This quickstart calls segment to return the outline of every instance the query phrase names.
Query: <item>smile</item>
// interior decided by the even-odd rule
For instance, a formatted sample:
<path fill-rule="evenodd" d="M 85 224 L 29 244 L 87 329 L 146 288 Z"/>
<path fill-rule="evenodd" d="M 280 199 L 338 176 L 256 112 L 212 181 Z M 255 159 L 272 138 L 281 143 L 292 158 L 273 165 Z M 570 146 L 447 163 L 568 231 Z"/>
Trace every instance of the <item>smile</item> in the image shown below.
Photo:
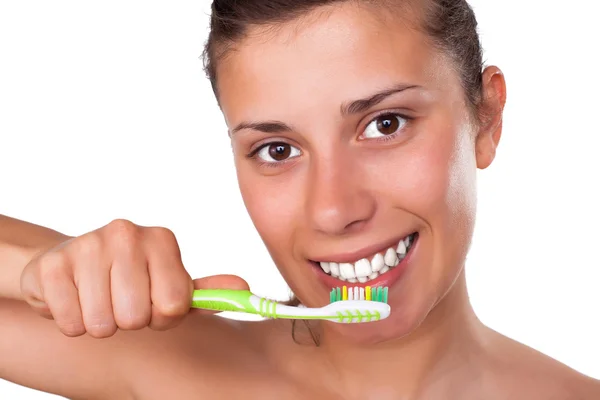
<path fill-rule="evenodd" d="M 370 256 L 354 261 L 342 262 L 318 261 L 317 264 L 321 266 L 322 271 L 334 278 L 351 283 L 366 283 L 375 279 L 395 268 L 406 257 L 415 241 L 417 233 L 413 233 L 400 240 L 396 245 L 376 253 Z"/>

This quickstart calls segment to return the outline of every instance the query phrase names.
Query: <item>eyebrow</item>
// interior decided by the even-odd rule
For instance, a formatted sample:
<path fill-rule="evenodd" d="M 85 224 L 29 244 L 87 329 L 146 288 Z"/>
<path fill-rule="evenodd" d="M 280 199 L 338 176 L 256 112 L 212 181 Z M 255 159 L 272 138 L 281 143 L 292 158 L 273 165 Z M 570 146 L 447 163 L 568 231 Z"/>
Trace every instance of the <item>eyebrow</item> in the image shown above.
<path fill-rule="evenodd" d="M 356 100 L 341 106 L 341 115 L 350 115 L 364 112 L 380 103 L 388 97 L 394 94 L 410 89 L 418 88 L 421 87 L 417 85 L 399 84 L 374 94 L 367 98 Z"/>
<path fill-rule="evenodd" d="M 241 130 L 250 129 L 262 132 L 267 133 L 288 132 L 293 130 L 289 125 L 279 121 L 265 121 L 263 122 L 243 122 L 239 124 L 230 132 L 230 136 Z"/>
<path fill-rule="evenodd" d="M 402 92 L 409 89 L 420 88 L 418 85 L 399 84 L 390 88 L 383 90 L 363 99 L 355 100 L 349 103 L 342 104 L 340 111 L 343 116 L 355 114 L 364 112 L 380 103 L 391 95 Z M 290 126 L 280 121 L 264 121 L 262 122 L 242 122 L 230 131 L 230 136 L 241 130 L 250 129 L 266 133 L 289 132 L 293 130 Z"/>

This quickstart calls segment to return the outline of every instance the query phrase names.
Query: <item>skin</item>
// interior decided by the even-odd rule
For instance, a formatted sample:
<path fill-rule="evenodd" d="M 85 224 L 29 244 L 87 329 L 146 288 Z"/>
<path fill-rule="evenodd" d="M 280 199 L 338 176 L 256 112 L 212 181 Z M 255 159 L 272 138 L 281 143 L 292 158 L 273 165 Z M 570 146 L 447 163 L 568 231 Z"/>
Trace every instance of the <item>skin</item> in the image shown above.
<path fill-rule="evenodd" d="M 313 331 L 320 335 L 321 346 L 310 345 L 308 331 L 299 323 L 297 343 L 292 340 L 289 321 L 231 322 L 188 307 L 192 288 L 248 288 L 240 277 L 220 276 L 192 280 L 182 264 L 175 236 L 164 228 L 138 226 L 126 221 L 116 221 L 76 239 L 5 217 L 0 219 L 1 262 L 12 268 L 0 286 L 0 320 L 9 321 L 0 328 L 0 375 L 18 383 L 72 398 L 155 399 L 209 396 L 220 398 L 284 398 L 376 399 L 591 399 L 600 396 L 599 383 L 488 328 L 478 320 L 468 300 L 464 266 L 472 235 L 476 208 L 475 172 L 492 164 L 500 138 L 506 91 L 503 75 L 497 67 L 487 67 L 483 74 L 485 104 L 489 119 L 474 118 L 451 61 L 431 47 L 423 35 L 383 13 L 345 4 L 312 13 L 311 18 L 289 23 L 268 33 L 256 30 L 219 64 L 219 100 L 230 132 L 241 192 L 250 216 L 284 278 L 306 306 L 321 306 L 327 301 L 328 289 L 308 260 L 329 260 L 394 240 L 414 231 L 420 233 L 417 246 L 400 279 L 390 289 L 391 318 L 365 325 L 314 324 Z M 365 128 L 382 112 L 396 112 L 411 118 L 391 139 L 365 137 Z M 342 114 L 343 105 L 399 84 L 419 86 L 396 93 L 360 113 Z M 265 164 L 269 157 L 247 157 L 253 149 L 272 142 L 290 145 L 294 156 L 281 163 Z M 278 121 L 290 128 L 261 131 L 246 124 Z"/>

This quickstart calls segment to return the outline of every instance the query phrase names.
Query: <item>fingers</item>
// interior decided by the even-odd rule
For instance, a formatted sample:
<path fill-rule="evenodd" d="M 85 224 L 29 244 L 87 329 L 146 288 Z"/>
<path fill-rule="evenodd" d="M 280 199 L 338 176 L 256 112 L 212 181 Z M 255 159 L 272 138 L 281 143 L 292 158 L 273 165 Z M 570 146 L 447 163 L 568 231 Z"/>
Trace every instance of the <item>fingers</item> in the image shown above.
<path fill-rule="evenodd" d="M 44 262 L 40 269 L 42 293 L 43 300 L 56 323 L 62 333 L 67 336 L 72 337 L 83 335 L 86 331 L 80 306 L 78 291 L 73 281 L 73 277 L 70 270 L 64 266 L 69 264 L 66 262 L 60 262 L 53 259 L 65 260 L 65 255 L 61 253 L 51 253 L 45 257 Z"/>
<path fill-rule="evenodd" d="M 111 286 L 114 317 L 118 328 L 125 330 L 137 330 L 146 327 L 150 323 L 151 315 L 150 284 L 148 269 L 148 263 L 141 247 L 135 246 L 131 243 L 121 243 L 113 261 L 111 269 Z"/>
<path fill-rule="evenodd" d="M 146 248 L 149 264 L 149 275 L 151 283 L 150 295 L 152 302 L 152 314 L 150 328 L 157 330 L 162 330 L 174 328 L 190 310 L 193 287 L 192 281 L 182 262 L 179 246 L 173 233 L 166 228 L 154 228 L 144 233 L 150 237 L 145 243 L 154 245 Z"/>
<path fill-rule="evenodd" d="M 147 327 L 157 330 L 174 328 L 190 311 L 194 288 L 217 288 L 248 290 L 250 285 L 241 278 L 231 275 L 212 276 L 192 281 L 182 262 L 180 250 L 174 234 L 168 228 L 140 227 L 128 221 L 116 220 L 102 228 L 79 237 L 66 241 L 53 249 L 41 254 L 24 269 L 21 279 L 21 287 L 24 298 L 40 315 L 54 320 L 62 332 L 68 336 L 78 336 L 87 333 L 96 338 L 104 338 L 114 335 L 117 330 L 135 330 Z"/>
<path fill-rule="evenodd" d="M 107 254 L 103 254 L 103 241 L 99 235 L 92 233 L 84 237 L 69 248 L 72 258 L 79 260 L 77 267 L 73 269 L 75 286 L 78 290 L 80 307 L 86 332 L 96 338 L 103 338 L 111 336 L 116 332 L 117 328 L 113 313 L 113 309 L 111 301 L 111 292 L 110 271 L 106 265 L 110 262 Z"/>

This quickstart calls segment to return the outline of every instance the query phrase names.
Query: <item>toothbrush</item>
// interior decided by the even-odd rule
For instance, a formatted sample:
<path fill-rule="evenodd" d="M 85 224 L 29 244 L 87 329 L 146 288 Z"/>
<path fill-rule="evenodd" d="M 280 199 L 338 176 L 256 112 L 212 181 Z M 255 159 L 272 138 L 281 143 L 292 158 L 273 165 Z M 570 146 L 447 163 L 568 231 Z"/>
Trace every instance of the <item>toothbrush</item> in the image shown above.
<path fill-rule="evenodd" d="M 309 308 L 289 306 L 257 296 L 247 290 L 207 289 L 193 291 L 192 307 L 197 308 L 218 311 L 230 311 L 254 314 L 269 318 L 317 320 L 325 320 L 340 323 L 356 323 L 377 321 L 389 317 L 391 309 L 387 302 L 387 288 L 356 287 L 350 288 L 345 286 L 331 290 L 330 295 L 330 304 L 320 308 Z"/>

